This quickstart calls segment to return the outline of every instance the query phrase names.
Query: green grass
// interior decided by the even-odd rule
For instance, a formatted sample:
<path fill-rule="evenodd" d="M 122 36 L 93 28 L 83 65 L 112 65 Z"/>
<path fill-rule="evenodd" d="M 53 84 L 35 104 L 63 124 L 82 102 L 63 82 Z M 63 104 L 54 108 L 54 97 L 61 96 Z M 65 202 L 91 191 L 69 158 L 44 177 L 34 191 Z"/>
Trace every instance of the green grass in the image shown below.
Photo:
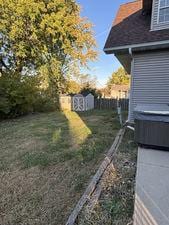
<path fill-rule="evenodd" d="M 97 110 L 78 114 L 74 112 L 60 112 L 36 114 L 12 120 L 8 120 L 0 122 L 0 177 L 1 181 L 0 186 L 0 200 L 0 224 L 7 225 L 21 225 L 25 224 L 29 225 L 60 225 L 64 224 L 73 207 L 80 197 L 92 176 L 94 175 L 106 152 L 113 142 L 115 136 L 120 127 L 116 113 L 111 111 L 98 111 Z"/>

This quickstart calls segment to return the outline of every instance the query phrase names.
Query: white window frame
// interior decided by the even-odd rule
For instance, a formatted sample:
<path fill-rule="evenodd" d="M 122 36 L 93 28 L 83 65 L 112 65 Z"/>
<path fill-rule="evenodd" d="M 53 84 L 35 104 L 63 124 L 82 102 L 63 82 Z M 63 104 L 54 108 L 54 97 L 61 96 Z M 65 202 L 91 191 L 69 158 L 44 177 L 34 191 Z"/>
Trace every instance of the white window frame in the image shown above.
<path fill-rule="evenodd" d="M 159 0 L 159 4 L 158 15 L 158 23 L 160 24 L 164 24 L 169 23 L 169 19 L 168 21 L 161 21 L 160 23 L 160 10 L 169 8 L 169 4 L 168 6 L 165 6 L 161 7 L 161 0 Z"/>

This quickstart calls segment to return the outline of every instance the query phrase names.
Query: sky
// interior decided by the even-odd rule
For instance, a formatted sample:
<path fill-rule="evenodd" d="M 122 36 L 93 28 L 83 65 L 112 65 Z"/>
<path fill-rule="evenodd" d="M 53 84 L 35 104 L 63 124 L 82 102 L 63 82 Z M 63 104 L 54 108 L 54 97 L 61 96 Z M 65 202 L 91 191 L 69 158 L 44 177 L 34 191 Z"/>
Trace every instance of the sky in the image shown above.
<path fill-rule="evenodd" d="M 128 2 L 128 0 L 77 0 L 77 2 L 81 5 L 82 9 L 81 15 L 88 18 L 90 22 L 95 26 L 93 27 L 97 43 L 97 49 L 99 52 L 99 56 L 97 61 L 90 63 L 89 64 L 90 70 L 84 70 L 83 72 L 94 75 L 97 77 L 98 81 L 98 87 L 104 87 L 108 79 L 114 71 L 115 71 L 121 66 L 117 59 L 112 55 L 106 55 L 103 51 L 104 45 L 110 30 L 113 21 L 118 9 L 121 3 L 122 4 Z"/>

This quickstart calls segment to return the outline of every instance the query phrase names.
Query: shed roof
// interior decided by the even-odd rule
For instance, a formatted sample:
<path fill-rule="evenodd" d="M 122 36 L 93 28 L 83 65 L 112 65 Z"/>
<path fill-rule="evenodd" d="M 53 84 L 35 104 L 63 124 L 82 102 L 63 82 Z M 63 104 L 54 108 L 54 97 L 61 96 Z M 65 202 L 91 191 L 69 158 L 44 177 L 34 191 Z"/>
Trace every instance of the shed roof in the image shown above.
<path fill-rule="evenodd" d="M 90 93 L 83 93 L 85 94 L 81 93 L 80 94 L 76 94 L 72 97 L 84 97 L 84 98 L 88 96 L 89 95 L 93 95 Z"/>
<path fill-rule="evenodd" d="M 118 47 L 122 47 L 133 45 L 148 43 L 155 42 L 159 42 L 169 40 L 169 29 L 162 30 L 156 31 L 150 31 L 151 23 L 151 14 L 149 13 L 143 13 L 143 4 L 145 4 L 145 8 L 151 7 L 150 6 L 150 1 L 148 0 L 149 4 L 144 0 L 142 5 L 142 0 L 136 0 L 138 1 L 131 2 L 121 5 L 118 12 L 110 32 L 105 45 L 104 50 L 107 53 L 112 53 L 111 50 Z"/>
<path fill-rule="evenodd" d="M 76 94 L 72 97 L 85 97 L 81 94 Z"/>
<path fill-rule="evenodd" d="M 85 97 L 91 94 L 92 95 L 92 93 L 91 93 L 87 90 L 85 90 L 80 93 Z"/>

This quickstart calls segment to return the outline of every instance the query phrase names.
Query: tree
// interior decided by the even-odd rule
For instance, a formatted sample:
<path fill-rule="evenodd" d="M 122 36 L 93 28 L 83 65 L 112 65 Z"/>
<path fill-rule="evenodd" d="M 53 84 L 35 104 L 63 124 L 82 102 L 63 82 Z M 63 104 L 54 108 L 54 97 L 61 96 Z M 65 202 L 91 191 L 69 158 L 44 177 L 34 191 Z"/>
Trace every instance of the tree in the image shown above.
<path fill-rule="evenodd" d="M 80 86 L 76 81 L 72 80 L 68 80 L 66 83 L 66 86 L 65 93 L 70 94 L 75 94 L 80 92 L 81 88 Z"/>
<path fill-rule="evenodd" d="M 96 53 L 93 49 L 95 42 L 92 36 L 91 25 L 86 19 L 80 17 L 80 10 L 78 5 L 72 0 L 42 0 L 38 1 L 34 0 L 21 0 L 15 1 L 5 0 L 0 0 L 0 39 L 1 37 L 0 45 L 2 53 L 0 58 L 2 67 L 0 68 L 14 70 L 20 73 L 24 70 L 28 72 L 31 70 L 37 71 L 41 66 L 46 68 L 50 74 L 49 76 L 54 75 L 54 77 L 49 77 L 49 80 L 54 83 L 62 79 L 67 69 L 70 61 L 75 60 L 80 61 L 81 64 L 86 64 L 88 60 L 96 58 Z"/>
<path fill-rule="evenodd" d="M 76 74 L 75 73 L 74 78 L 79 85 L 80 85 L 81 89 L 86 88 L 84 87 L 89 87 L 90 85 L 90 88 L 96 88 L 97 78 L 95 76 L 87 74 L 82 74 L 78 73 L 80 74 Z"/>
<path fill-rule="evenodd" d="M 100 91 L 98 89 L 90 87 L 91 86 L 87 86 L 83 88 L 80 93 L 83 94 L 90 94 L 90 93 L 96 98 L 103 96 L 102 95 Z"/>
<path fill-rule="evenodd" d="M 96 87 L 96 81 L 97 81 L 96 77 L 91 76 L 87 74 L 88 75 L 84 75 L 82 76 L 81 91 L 80 93 L 83 94 L 87 94 L 91 93 L 95 98 L 100 97 L 101 97 L 101 93 Z"/>
<path fill-rule="evenodd" d="M 66 89 L 64 89 L 64 93 L 69 93 L 67 94 L 74 93 L 79 93 L 83 90 L 89 90 L 89 89 L 93 91 L 94 90 L 96 90 L 96 86 L 97 78 L 94 76 L 87 74 L 81 74 L 78 70 L 73 72 L 67 76 L 66 81 Z"/>
<path fill-rule="evenodd" d="M 130 77 L 125 70 L 122 67 L 120 68 L 115 72 L 112 75 L 109 79 L 107 83 L 107 86 L 109 90 L 111 89 L 112 85 L 128 85 L 130 81 Z"/>
<path fill-rule="evenodd" d="M 8 74 L 8 76 L 2 76 L 0 79 L 0 117 L 9 117 L 18 116 L 24 114 L 28 112 L 33 112 L 34 105 L 36 105 L 36 100 L 38 96 L 38 77 L 34 76 L 23 76 L 21 82 L 17 75 L 15 78 L 13 73 L 12 75 Z"/>
<path fill-rule="evenodd" d="M 89 60 L 94 60 L 96 57 L 96 53 L 94 49 L 95 45 L 95 41 L 93 37 L 92 26 L 85 18 L 80 18 L 80 7 L 76 4 L 74 0 L 11 0 L 0 0 L 0 69 L 1 77 L 9 75 L 12 80 L 15 76 L 21 82 L 23 76 L 39 76 L 40 80 L 39 87 L 44 91 L 48 90 L 48 94 L 53 98 L 57 98 L 64 88 L 66 75 L 72 61 L 78 65 L 86 65 Z"/>

